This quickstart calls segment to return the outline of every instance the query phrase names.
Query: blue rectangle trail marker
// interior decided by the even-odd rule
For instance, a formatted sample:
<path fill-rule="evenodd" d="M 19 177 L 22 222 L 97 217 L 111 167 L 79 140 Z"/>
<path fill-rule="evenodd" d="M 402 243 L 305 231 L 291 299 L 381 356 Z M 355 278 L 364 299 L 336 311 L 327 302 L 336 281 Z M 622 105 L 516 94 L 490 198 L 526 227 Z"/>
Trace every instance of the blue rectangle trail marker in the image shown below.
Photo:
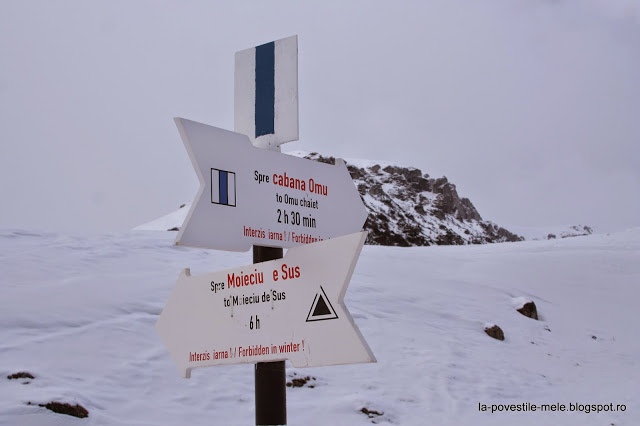
<path fill-rule="evenodd" d="M 275 106 L 275 43 L 271 42 L 256 47 L 255 52 L 255 137 L 271 134 L 274 134 Z"/>

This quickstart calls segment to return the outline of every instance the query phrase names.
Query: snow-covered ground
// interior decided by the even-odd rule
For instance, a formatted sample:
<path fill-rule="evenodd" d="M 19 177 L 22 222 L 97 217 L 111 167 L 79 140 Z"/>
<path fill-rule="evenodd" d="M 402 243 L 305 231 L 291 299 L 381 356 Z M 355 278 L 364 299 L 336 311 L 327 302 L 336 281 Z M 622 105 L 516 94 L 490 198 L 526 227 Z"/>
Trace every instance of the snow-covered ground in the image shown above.
<path fill-rule="evenodd" d="M 288 377 L 310 375 L 313 387 L 287 388 L 289 425 L 361 425 L 373 423 L 404 425 L 640 425 L 640 342 L 638 338 L 640 283 L 640 228 L 619 233 L 556 240 L 467 246 L 440 246 L 405 248 L 365 246 L 344 300 L 379 363 L 306 369 L 287 368 Z M 248 425 L 254 422 L 253 367 L 249 365 L 195 369 L 190 380 L 181 378 L 153 327 L 182 269 L 189 266 L 193 275 L 249 264 L 251 255 L 173 246 L 174 232 L 141 232 L 95 237 L 38 233 L 20 230 L 0 230 L 0 425 Z M 528 404 L 596 404 L 621 409 L 616 412 L 491 412 L 491 404 L 515 404 L 514 410 Z M 37 405 L 52 401 L 79 403 L 90 411 L 86 420 L 57 414 Z M 537 304 L 540 322 L 520 315 L 515 309 L 530 299 Z M 505 332 L 504 342 L 486 336 L 484 327 L 497 323 Z M 8 380 L 7 376 L 28 370 L 36 379 Z M 369 416 L 362 413 L 362 407 L 385 414 Z"/>

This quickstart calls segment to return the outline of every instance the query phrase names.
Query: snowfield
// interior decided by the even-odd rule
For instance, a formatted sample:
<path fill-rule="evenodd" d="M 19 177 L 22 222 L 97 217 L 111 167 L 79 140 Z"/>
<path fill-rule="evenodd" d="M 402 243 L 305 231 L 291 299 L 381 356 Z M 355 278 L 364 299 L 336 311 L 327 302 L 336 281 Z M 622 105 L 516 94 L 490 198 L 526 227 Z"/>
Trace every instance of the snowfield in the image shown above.
<path fill-rule="evenodd" d="M 466 246 L 439 246 L 404 248 L 365 246 L 344 300 L 379 363 L 304 369 L 287 368 L 287 378 L 312 376 L 305 387 L 287 388 L 288 423 L 292 425 L 364 425 L 374 423 L 401 425 L 640 425 L 640 341 L 638 337 L 640 284 L 640 227 L 620 233 L 553 240 Z M 188 267 L 194 275 L 250 264 L 251 254 L 175 247 L 173 232 L 135 231 L 121 235 L 75 236 L 18 230 L 0 230 L 0 425 L 254 425 L 253 365 L 195 369 L 190 380 L 181 378 L 155 330 L 155 323 L 182 269 Z M 86 419 L 57 414 L 37 405 L 55 401 L 80 404 L 90 412 Z M 528 300 L 536 302 L 540 321 L 526 318 L 515 310 Z M 484 333 L 484 328 L 495 324 L 504 329 L 505 341 L 494 340 Z M 566 412 L 541 411 L 541 404 L 564 405 Z M 6 377 L 25 370 L 36 378 L 10 380 Z M 579 404 L 583 411 L 568 411 L 573 404 Z M 523 411 L 533 404 L 538 405 L 537 411 Z"/>

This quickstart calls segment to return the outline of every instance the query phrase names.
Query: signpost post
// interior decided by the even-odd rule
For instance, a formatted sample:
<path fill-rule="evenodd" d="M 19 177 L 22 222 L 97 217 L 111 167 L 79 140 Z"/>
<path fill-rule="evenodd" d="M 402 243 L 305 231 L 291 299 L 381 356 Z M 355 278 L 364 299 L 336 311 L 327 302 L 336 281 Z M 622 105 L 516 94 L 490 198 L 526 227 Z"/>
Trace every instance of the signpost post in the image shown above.
<path fill-rule="evenodd" d="M 247 135 L 255 146 L 279 152 L 280 144 L 298 139 L 298 97 L 297 36 L 293 36 L 235 53 L 234 95 L 235 99 L 235 131 Z M 267 364 L 257 362 L 255 369 L 256 424 L 286 424 L 286 378 L 284 361 Z M 282 249 L 253 245 L 253 262 L 257 263 L 282 257 Z"/>
<path fill-rule="evenodd" d="M 285 360 L 280 361 L 262 362 L 255 363 L 254 369 L 255 425 L 287 425 L 286 396 L 286 371 Z M 283 248 L 277 248 L 258 246 L 253 246 L 253 264 L 279 259 L 283 258 Z"/>
<path fill-rule="evenodd" d="M 217 365 L 244 363 L 255 363 L 256 425 L 282 425 L 287 423 L 285 359 L 297 367 L 374 362 L 375 358 L 344 304 L 344 295 L 367 234 L 360 232 L 368 214 L 343 161 L 338 158 L 334 166 L 280 153 L 280 144 L 298 139 L 297 35 L 236 53 L 235 88 L 235 133 L 181 118 L 175 121 L 200 183 L 196 198 L 175 241 L 177 245 L 246 252 L 253 245 L 253 265 L 192 277 L 188 269 L 183 271 L 156 325 L 157 330 L 182 375 L 189 378 L 193 368 Z M 289 249 L 283 259 L 283 247 Z"/>
<path fill-rule="evenodd" d="M 255 146 L 279 152 L 281 143 L 298 140 L 298 97 L 297 36 L 293 36 L 235 53 L 235 65 L 234 91 L 235 99 L 235 132 L 246 134 Z M 286 424 L 286 376 L 284 360 L 267 364 L 258 362 L 255 366 L 255 392 L 256 424 Z M 253 245 L 253 262 L 257 263 L 282 257 L 282 249 Z"/>

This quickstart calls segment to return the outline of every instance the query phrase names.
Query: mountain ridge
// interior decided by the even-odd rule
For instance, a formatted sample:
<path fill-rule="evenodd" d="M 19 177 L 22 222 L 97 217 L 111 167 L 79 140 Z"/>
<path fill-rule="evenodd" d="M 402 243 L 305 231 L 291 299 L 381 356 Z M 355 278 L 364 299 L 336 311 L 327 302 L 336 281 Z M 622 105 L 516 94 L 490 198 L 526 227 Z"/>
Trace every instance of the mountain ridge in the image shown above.
<path fill-rule="evenodd" d="M 349 172 L 369 213 L 363 229 L 368 230 L 367 245 L 402 246 L 456 245 L 522 241 L 523 238 L 489 221 L 484 221 L 470 199 L 459 197 L 456 186 L 445 177 L 434 179 L 417 168 L 377 164 L 370 165 L 358 164 L 345 160 Z M 305 158 L 330 164 L 335 164 L 335 157 L 326 157 L 314 152 L 303 156 Z"/>

